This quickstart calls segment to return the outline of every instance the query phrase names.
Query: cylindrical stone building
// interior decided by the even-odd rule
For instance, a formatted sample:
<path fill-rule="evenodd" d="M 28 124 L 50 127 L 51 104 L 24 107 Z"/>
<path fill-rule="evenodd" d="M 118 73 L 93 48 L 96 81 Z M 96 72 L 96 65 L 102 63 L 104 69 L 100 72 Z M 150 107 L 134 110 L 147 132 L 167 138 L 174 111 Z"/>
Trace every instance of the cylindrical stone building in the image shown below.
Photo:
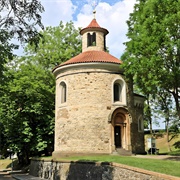
<path fill-rule="evenodd" d="M 129 113 L 128 109 L 127 96 L 128 86 L 124 79 L 123 72 L 121 67 L 122 61 L 118 59 L 106 52 L 106 36 L 109 31 L 99 26 L 95 18 L 93 19 L 89 25 L 80 31 L 82 38 L 82 53 L 65 62 L 54 68 L 53 72 L 56 78 L 56 99 L 55 122 L 55 146 L 53 156 L 57 157 L 61 155 L 74 154 L 110 154 L 120 149 L 131 152 L 142 153 L 144 152 L 143 113 L 143 106 L 144 98 L 138 95 L 134 95 L 134 107 L 137 111 L 133 115 Z"/>

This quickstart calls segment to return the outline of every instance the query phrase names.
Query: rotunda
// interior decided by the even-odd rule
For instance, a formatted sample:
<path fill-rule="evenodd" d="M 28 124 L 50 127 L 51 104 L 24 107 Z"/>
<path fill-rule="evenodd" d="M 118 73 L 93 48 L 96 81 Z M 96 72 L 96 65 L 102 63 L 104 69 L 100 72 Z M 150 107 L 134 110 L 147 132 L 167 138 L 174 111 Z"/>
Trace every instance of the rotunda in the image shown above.
<path fill-rule="evenodd" d="M 128 85 L 125 80 L 121 66 L 122 65 L 122 61 L 106 52 L 106 35 L 108 34 L 108 30 L 99 26 L 95 18 L 94 18 L 87 27 L 83 28 L 80 32 L 82 36 L 82 53 L 59 65 L 54 68 L 53 72 L 56 78 L 56 87 L 55 132 L 55 145 L 53 155 L 55 157 L 70 154 L 110 154 L 116 152 L 119 148 L 132 153 L 144 153 L 143 113 L 143 109 L 144 97 L 134 94 L 132 98 L 134 99 L 134 113 L 129 113 L 129 106 L 127 101 L 128 91 Z"/>

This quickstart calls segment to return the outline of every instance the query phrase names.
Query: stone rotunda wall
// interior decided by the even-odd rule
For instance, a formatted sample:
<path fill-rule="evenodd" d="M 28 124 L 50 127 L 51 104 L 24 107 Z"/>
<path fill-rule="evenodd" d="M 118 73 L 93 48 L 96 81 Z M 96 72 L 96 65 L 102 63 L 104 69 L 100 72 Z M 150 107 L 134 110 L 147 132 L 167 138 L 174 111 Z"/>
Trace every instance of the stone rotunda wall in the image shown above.
<path fill-rule="evenodd" d="M 108 117 L 113 106 L 113 82 L 117 79 L 122 79 L 121 75 L 116 72 L 110 71 L 104 69 L 92 68 L 88 68 L 82 69 L 73 69 L 62 72 L 56 78 L 56 109 L 55 142 L 55 150 L 54 154 L 58 153 L 62 154 L 75 153 L 105 153 L 109 154 L 112 150 L 111 133 L 112 135 L 111 128 L 112 124 L 108 122 Z M 60 103 L 60 86 L 59 86 L 61 82 L 65 82 L 67 86 L 67 99 L 66 103 Z"/>

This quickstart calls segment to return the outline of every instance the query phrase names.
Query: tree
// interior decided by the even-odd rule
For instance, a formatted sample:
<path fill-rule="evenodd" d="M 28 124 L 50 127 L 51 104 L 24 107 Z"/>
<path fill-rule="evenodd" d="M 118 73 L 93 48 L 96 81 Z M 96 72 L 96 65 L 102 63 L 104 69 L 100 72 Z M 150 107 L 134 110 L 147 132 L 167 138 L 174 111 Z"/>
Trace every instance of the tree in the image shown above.
<path fill-rule="evenodd" d="M 11 148 L 15 152 L 21 152 L 24 158 L 21 162 L 27 163 L 30 155 L 36 154 L 51 147 L 52 152 L 53 143 L 54 113 L 54 81 L 53 76 L 50 71 L 46 72 L 42 66 L 28 62 L 28 63 L 20 65 L 17 69 L 13 69 L 9 70 L 6 76 L 9 76 L 9 80 L 4 87 L 5 92 L 3 97 L 1 97 L 1 120 L 5 130 L 4 132 L 4 136 L 6 139 L 6 147 Z"/>
<path fill-rule="evenodd" d="M 50 70 L 61 63 L 73 57 L 81 52 L 81 39 L 79 33 L 79 29 L 77 30 L 74 26 L 73 22 L 67 22 L 65 25 L 61 20 L 58 27 L 48 27 L 42 32 L 41 33 L 43 37 L 44 38 L 41 38 L 37 48 L 35 45 L 33 45 L 29 44 L 25 50 L 27 56 L 25 57 L 27 58 L 29 57 L 35 59 L 41 64 L 45 67 Z"/>
<path fill-rule="evenodd" d="M 162 89 L 169 93 L 173 97 L 177 113 L 180 119 L 180 12 L 180 1 L 176 0 L 138 0 L 138 3 L 134 7 L 134 11 L 127 22 L 128 26 L 128 31 L 127 36 L 129 41 L 125 43 L 126 47 L 125 53 L 121 57 L 124 62 L 123 66 L 127 77 L 132 77 L 136 85 L 140 88 L 142 93 L 155 96 Z"/>
<path fill-rule="evenodd" d="M 2 0 L 4 1 L 0 1 L 0 29 L 7 32 L 14 37 L 19 39 L 21 41 L 30 42 L 34 42 L 35 38 L 39 34 L 38 29 L 37 31 L 39 25 L 39 27 L 44 28 L 43 27 L 40 14 L 44 11 L 44 9 L 38 0 L 18 0 L 20 1 L 12 0 Z"/>
<path fill-rule="evenodd" d="M 178 129 L 177 118 L 178 120 L 177 114 L 175 112 L 173 107 L 174 105 L 172 101 L 172 97 L 171 94 L 170 94 L 164 90 L 161 89 L 157 94 L 155 99 L 153 103 L 155 104 L 153 104 L 155 108 L 154 113 L 157 114 L 159 119 L 160 117 L 166 119 L 164 120 L 166 127 L 166 140 L 168 148 L 168 151 L 171 151 L 170 142 L 176 137 L 177 137 L 179 132 Z"/>
<path fill-rule="evenodd" d="M 21 153 L 25 158 L 23 159 L 19 157 L 20 163 L 28 163 L 30 157 L 28 156 L 39 155 L 43 152 L 52 151 L 54 136 L 54 125 L 55 83 L 54 77 L 51 71 L 55 66 L 63 61 L 67 60 L 72 56 L 77 55 L 81 49 L 81 42 L 79 36 L 78 30 L 75 29 L 72 22 L 64 24 L 60 21 L 60 26 L 56 27 L 49 27 L 44 31 L 42 32 L 43 36 L 40 40 L 37 47 L 33 44 L 28 44 L 26 48 L 26 55 L 22 57 L 16 58 L 6 66 L 8 70 L 5 75 L 7 80 L 3 86 L 3 96 L 0 97 L 0 121 L 3 127 L 2 137 L 6 140 L 3 149 L 11 148 L 15 152 Z"/>
<path fill-rule="evenodd" d="M 2 81 L 4 77 L 3 74 L 4 69 L 4 65 L 7 61 L 8 60 L 12 60 L 14 55 L 13 50 L 18 48 L 18 47 L 13 40 L 18 40 L 23 43 L 24 42 L 34 43 L 37 44 L 41 35 L 38 31 L 39 27 L 43 29 L 43 25 L 41 21 L 41 17 L 40 15 L 44 10 L 39 1 L 37 0 L 1 0 L 0 3 L 0 61 L 1 59 L 0 68 L 0 80 Z"/>

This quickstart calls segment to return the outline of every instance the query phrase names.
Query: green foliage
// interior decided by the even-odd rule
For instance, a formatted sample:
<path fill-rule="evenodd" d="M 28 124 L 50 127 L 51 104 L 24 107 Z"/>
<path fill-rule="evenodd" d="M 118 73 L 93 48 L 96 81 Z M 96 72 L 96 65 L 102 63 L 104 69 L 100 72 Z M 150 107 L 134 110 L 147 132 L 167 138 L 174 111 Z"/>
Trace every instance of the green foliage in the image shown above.
<path fill-rule="evenodd" d="M 4 127 L 4 136 L 6 139 L 6 143 L 4 146 L 11 148 L 14 152 L 29 151 L 28 153 L 36 153 L 43 150 L 48 148 L 48 143 L 52 148 L 53 144 L 54 115 L 54 78 L 50 71 L 46 72 L 43 67 L 39 65 L 35 65 L 30 62 L 26 64 L 21 64 L 16 70 L 12 69 L 7 72 L 6 76 L 11 77 L 4 87 L 5 92 L 1 99 L 1 103 L 0 114 L 2 123 Z"/>
<path fill-rule="evenodd" d="M 48 69 L 51 69 L 58 65 L 62 62 L 64 62 L 69 59 L 73 57 L 81 52 L 81 39 L 79 34 L 79 30 L 77 30 L 74 26 L 73 22 L 68 22 L 65 24 L 61 21 L 57 27 L 48 27 L 42 32 L 41 33 L 43 36 L 40 41 L 37 48 L 35 45 L 28 45 L 25 51 L 26 51 L 27 55 L 32 59 L 36 58 L 36 61 L 41 64 Z"/>
<path fill-rule="evenodd" d="M 0 62 L 0 83 L 2 84 L 5 78 L 3 72 L 5 70 L 5 66 L 4 66 L 7 62 L 8 61 L 12 60 L 14 56 L 13 51 L 14 49 L 18 49 L 17 40 L 18 40 L 23 43 L 23 42 L 27 42 L 37 44 L 41 36 L 41 35 L 38 31 L 39 27 L 43 28 L 40 15 L 44 10 L 39 1 L 37 0 L 28 0 L 30 1 L 22 0 L 24 1 L 17 0 L 19 1 L 11 0 L 1 0 L 0 3 Z"/>
<path fill-rule="evenodd" d="M 41 13 L 45 10 L 44 9 L 41 4 L 38 0 L 30 0 L 26 1 L 26 0 L 21 1 L 9 0 L 2 0 L 4 1 L 0 1 L 0 29 L 8 32 L 8 34 L 19 39 L 20 41 L 31 42 L 35 41 L 35 38 L 37 38 L 39 33 L 38 32 L 38 26 L 42 28 L 43 28 L 43 25 L 42 25 L 40 13 Z"/>
<path fill-rule="evenodd" d="M 121 57 L 124 61 L 123 65 L 125 70 L 126 76 L 133 76 L 134 82 L 136 86 L 140 89 L 143 94 L 147 95 L 151 95 L 152 99 L 158 98 L 159 105 L 161 102 L 161 106 L 160 108 L 167 112 L 166 106 L 169 100 L 167 99 L 166 103 L 161 101 L 163 101 L 162 97 L 168 93 L 169 99 L 173 100 L 175 107 L 174 109 L 177 113 L 180 118 L 180 73 L 180 1 L 176 0 L 138 0 L 137 4 L 134 7 L 134 11 L 127 22 L 128 26 L 128 31 L 127 36 L 129 41 L 125 43 L 126 47 L 125 53 Z M 159 98 L 161 94 L 162 98 Z"/>
<path fill-rule="evenodd" d="M 26 54 L 25 56 L 14 59 L 6 65 L 7 72 L 4 72 L 6 80 L 2 86 L 2 95 L 0 98 L 0 126 L 2 130 L 1 135 L 3 138 L 1 145 L 4 153 L 7 148 L 13 149 L 13 152 L 18 152 L 19 157 L 25 157 L 25 159 L 21 159 L 21 163 L 28 163 L 29 156 L 40 155 L 43 153 L 47 154 L 53 151 L 54 141 L 54 126 L 55 94 L 55 80 L 51 70 L 56 65 L 78 54 L 81 49 L 81 42 L 78 34 L 78 30 L 75 29 L 72 22 L 63 25 L 62 21 L 58 27 L 47 27 L 43 33 L 43 38 L 40 39 L 38 46 L 34 44 L 28 44 L 26 48 Z"/>
<path fill-rule="evenodd" d="M 180 141 L 178 141 L 173 144 L 173 145 L 176 149 L 180 149 Z"/>

